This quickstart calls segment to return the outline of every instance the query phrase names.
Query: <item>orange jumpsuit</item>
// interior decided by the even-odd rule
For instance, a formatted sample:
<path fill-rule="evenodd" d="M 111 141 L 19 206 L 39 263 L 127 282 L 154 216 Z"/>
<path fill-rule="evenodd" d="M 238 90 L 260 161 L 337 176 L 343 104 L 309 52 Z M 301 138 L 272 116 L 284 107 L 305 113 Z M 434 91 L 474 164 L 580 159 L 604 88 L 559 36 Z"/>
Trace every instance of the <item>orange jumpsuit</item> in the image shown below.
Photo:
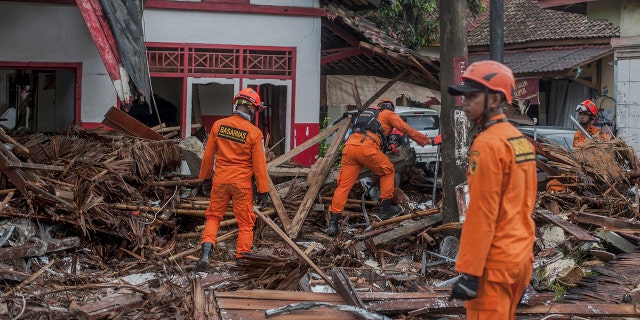
<path fill-rule="evenodd" d="M 588 128 L 586 130 L 592 138 L 593 137 L 597 134 L 598 139 L 603 140 L 607 140 L 608 136 L 607 134 L 606 134 L 600 129 L 591 124 L 590 124 Z M 581 130 L 578 130 L 574 135 L 573 147 L 575 148 L 579 145 L 585 143 L 588 139 L 584 135 Z"/>
<path fill-rule="evenodd" d="M 253 240 L 253 230 L 256 218 L 253 208 L 253 195 L 252 176 L 255 176 L 258 192 L 262 193 L 268 192 L 269 186 L 266 165 L 266 158 L 263 146 L 263 134 L 256 126 L 238 114 L 216 121 L 212 126 L 202 162 L 199 178 L 208 179 L 213 175 L 213 183 L 211 191 L 209 205 L 205 212 L 206 223 L 202 236 L 201 243 L 208 242 L 215 244 L 219 225 L 228 206 L 230 199 L 239 230 L 236 252 L 236 257 L 240 258 L 243 253 L 251 251 Z M 215 174 L 214 171 L 214 155 L 215 157 Z"/>
<path fill-rule="evenodd" d="M 367 132 L 366 136 L 361 133 L 354 133 L 349 136 L 342 151 L 341 170 L 339 175 L 329 211 L 332 213 L 341 214 L 348 199 L 348 195 L 364 165 L 380 177 L 380 198 L 383 200 L 392 198 L 394 189 L 394 166 L 380 148 L 380 139 L 374 132 Z M 388 110 L 381 110 L 378 115 L 378 120 L 381 124 L 384 131 L 387 135 L 395 128 L 423 146 L 430 142 L 429 137 L 412 128 L 395 113 Z"/>
<path fill-rule="evenodd" d="M 478 297 L 465 302 L 468 320 L 489 319 L 493 320 L 514 319 L 516 307 L 531 277 L 535 234 L 535 226 L 532 215 L 536 199 L 537 187 L 535 150 L 518 129 L 507 122 L 497 122 L 476 136 L 470 151 L 469 167 L 467 173 L 470 200 L 462 232 L 455 270 L 459 272 L 479 277 Z M 501 114 L 490 120 L 505 119 L 505 115 Z"/>

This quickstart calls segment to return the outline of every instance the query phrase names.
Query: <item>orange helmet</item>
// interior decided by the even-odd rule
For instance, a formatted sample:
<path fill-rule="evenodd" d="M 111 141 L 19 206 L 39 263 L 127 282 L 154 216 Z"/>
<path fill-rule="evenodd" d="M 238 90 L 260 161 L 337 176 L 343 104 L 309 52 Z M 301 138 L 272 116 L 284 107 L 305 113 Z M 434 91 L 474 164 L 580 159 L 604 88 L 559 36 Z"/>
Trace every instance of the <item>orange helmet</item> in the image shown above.
<path fill-rule="evenodd" d="M 262 104 L 260 97 L 254 89 L 250 88 L 245 88 L 238 92 L 234 98 L 232 102 L 235 106 L 240 105 L 248 105 L 254 108 L 260 108 Z"/>
<path fill-rule="evenodd" d="M 389 99 L 385 99 L 387 98 L 380 100 L 376 106 L 378 110 L 388 110 L 393 111 L 395 110 L 395 106 L 393 102 Z"/>
<path fill-rule="evenodd" d="M 597 115 L 597 107 L 595 103 L 590 100 L 585 100 L 576 106 L 576 111 L 580 113 L 585 112 L 589 113 L 591 117 L 596 117 Z"/>
<path fill-rule="evenodd" d="M 465 84 L 459 85 L 451 85 L 448 90 L 451 95 L 461 95 L 468 92 L 477 92 L 482 91 L 486 88 L 492 91 L 502 93 L 509 104 L 513 101 L 513 93 L 515 86 L 515 79 L 512 70 L 503 64 L 492 60 L 486 60 L 482 61 L 478 61 L 470 65 L 465 71 L 461 77 Z"/>

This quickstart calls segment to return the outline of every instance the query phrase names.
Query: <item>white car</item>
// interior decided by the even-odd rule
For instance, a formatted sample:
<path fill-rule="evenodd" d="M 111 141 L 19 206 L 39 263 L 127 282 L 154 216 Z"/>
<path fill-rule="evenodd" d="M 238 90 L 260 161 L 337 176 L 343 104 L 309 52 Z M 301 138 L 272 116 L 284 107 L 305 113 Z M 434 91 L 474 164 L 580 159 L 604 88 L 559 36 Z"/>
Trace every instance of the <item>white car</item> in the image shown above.
<path fill-rule="evenodd" d="M 440 122 L 439 116 L 437 111 L 431 109 L 400 106 L 396 106 L 395 111 L 401 118 L 413 128 L 426 135 L 431 138 L 433 138 L 439 134 Z M 423 147 L 422 147 L 414 141 L 409 139 L 411 147 L 415 150 L 416 156 L 416 165 L 431 172 L 434 170 L 437 158 L 437 147 L 429 144 Z"/>

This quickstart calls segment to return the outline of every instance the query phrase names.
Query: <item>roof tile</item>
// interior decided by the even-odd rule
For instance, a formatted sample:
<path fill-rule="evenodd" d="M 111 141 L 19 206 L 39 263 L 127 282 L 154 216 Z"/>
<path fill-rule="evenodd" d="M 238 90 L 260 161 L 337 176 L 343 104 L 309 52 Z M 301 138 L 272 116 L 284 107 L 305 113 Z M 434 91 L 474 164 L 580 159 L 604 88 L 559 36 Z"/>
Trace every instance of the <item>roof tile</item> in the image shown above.
<path fill-rule="evenodd" d="M 585 15 L 564 12 L 540 8 L 536 0 L 511 0 L 505 1 L 504 18 L 504 45 L 540 40 L 580 39 L 595 38 L 605 38 L 618 37 L 620 28 L 605 20 L 588 20 Z M 468 35 L 468 46 L 475 46 L 489 45 L 490 34 L 489 25 L 489 14 L 487 12 L 478 18 L 483 20 L 468 24 L 474 29 L 470 29 Z"/>

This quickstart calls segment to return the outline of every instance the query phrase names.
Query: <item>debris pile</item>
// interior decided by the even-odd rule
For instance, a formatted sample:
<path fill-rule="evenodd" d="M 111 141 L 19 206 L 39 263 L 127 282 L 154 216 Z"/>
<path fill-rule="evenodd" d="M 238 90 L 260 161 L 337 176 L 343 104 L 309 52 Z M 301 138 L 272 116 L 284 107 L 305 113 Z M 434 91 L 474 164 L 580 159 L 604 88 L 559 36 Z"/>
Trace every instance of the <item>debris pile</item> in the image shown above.
<path fill-rule="evenodd" d="M 259 319 L 268 317 L 323 319 L 458 318 L 465 313 L 461 301 L 448 301 L 449 290 L 458 275 L 454 269 L 461 223 L 443 224 L 437 199 L 432 199 L 432 187 L 438 183 L 413 166 L 411 149 L 392 157 L 398 172 L 407 173 L 393 198 L 406 210 L 398 216 L 384 221 L 379 220 L 375 175 L 363 171 L 360 182 L 352 189 L 336 239 L 323 234 L 338 169 L 331 166 L 338 151 L 337 143 L 330 146 L 327 155 L 309 169 L 293 165 L 288 160 L 308 147 L 303 145 L 267 163 L 273 187 L 270 191 L 273 207 L 258 213 L 253 252 L 236 262 L 234 249 L 238 231 L 230 208 L 225 215 L 207 273 L 194 273 L 208 199 L 201 182 L 178 173 L 184 157 L 179 140 L 144 140 L 103 130 L 70 129 L 66 134 L 11 136 L 0 134 L 2 204 L 0 208 L 0 318 L 132 318 Z M 539 230 L 535 246 L 534 278 L 518 310 L 519 316 L 535 319 L 549 314 L 589 316 L 598 312 L 619 316 L 639 316 L 632 304 L 636 303 L 639 281 L 637 248 L 640 225 L 636 222 L 639 198 L 636 183 L 639 170 L 634 153 L 621 139 L 592 143 L 581 150 L 568 150 L 555 145 L 537 144 L 537 151 L 548 160 L 538 165 L 550 178 L 559 180 L 564 189 L 540 193 L 534 217 Z M 340 123 L 332 132 L 342 133 Z"/>

